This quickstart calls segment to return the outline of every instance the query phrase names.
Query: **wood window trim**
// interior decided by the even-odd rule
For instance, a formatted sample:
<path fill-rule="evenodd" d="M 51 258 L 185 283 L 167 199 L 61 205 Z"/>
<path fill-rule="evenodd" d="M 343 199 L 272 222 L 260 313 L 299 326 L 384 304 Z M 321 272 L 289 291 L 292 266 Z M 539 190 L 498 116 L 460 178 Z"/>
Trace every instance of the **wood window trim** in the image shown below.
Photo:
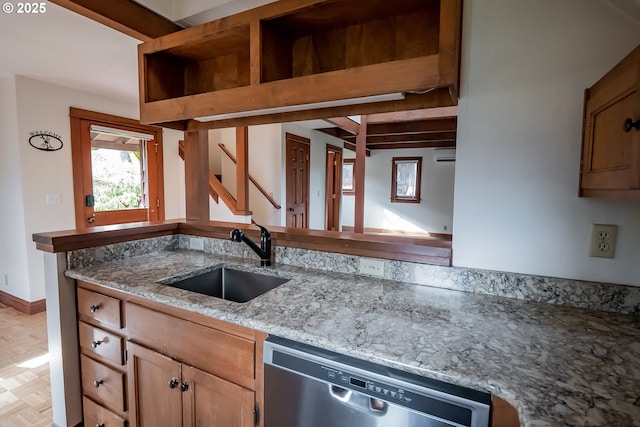
<path fill-rule="evenodd" d="M 349 159 L 343 159 L 343 164 L 349 164 L 353 165 L 352 168 L 352 188 L 350 189 L 345 189 L 343 185 L 342 189 L 342 194 L 345 195 L 350 196 L 354 196 L 356 191 L 356 184 L 354 167 L 355 165 L 355 161 L 354 157 Z"/>
<path fill-rule="evenodd" d="M 421 203 L 421 180 L 422 158 L 421 156 L 419 157 L 393 157 L 392 160 L 391 193 L 391 197 L 390 199 L 392 203 Z M 415 195 L 410 197 L 397 196 L 397 168 L 398 164 L 403 162 L 416 162 L 417 166 L 416 174 Z"/>
<path fill-rule="evenodd" d="M 153 135 L 154 146 L 157 143 L 156 173 L 149 173 L 149 202 L 153 209 L 149 208 L 149 215 L 146 209 L 133 209 L 129 211 L 115 211 L 99 212 L 107 224 L 116 224 L 129 222 L 154 221 L 164 221 L 165 217 L 164 188 L 163 161 L 163 129 L 156 126 L 145 125 L 134 119 L 82 109 L 71 106 L 69 110 L 73 174 L 75 219 L 77 228 L 87 228 L 91 226 L 87 221 L 84 198 L 85 188 L 91 188 L 91 181 L 87 177 L 87 171 L 91 169 L 91 161 L 90 154 L 83 149 L 82 139 L 84 134 L 92 124 L 106 126 L 124 130 L 146 133 Z M 104 225 L 99 222 L 93 225 Z M 157 199 L 157 203 L 153 203 L 153 199 Z"/>

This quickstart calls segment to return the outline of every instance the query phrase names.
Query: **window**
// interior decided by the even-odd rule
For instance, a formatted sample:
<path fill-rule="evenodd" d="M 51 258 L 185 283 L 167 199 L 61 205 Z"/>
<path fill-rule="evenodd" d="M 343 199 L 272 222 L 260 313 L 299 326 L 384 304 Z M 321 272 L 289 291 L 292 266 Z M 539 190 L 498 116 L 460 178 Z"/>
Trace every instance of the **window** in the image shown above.
<path fill-rule="evenodd" d="M 355 182 L 354 169 L 355 159 L 343 159 L 342 184 L 342 193 L 345 195 L 355 195 Z"/>
<path fill-rule="evenodd" d="M 162 156 L 162 128 L 143 125 L 135 120 L 78 109 L 72 107 L 70 111 L 71 125 L 71 139 L 74 181 L 74 191 L 76 218 L 76 228 L 82 228 L 103 225 L 132 222 L 164 220 Z"/>
<path fill-rule="evenodd" d="M 422 157 L 394 157 L 392 160 L 392 181 L 391 202 L 400 203 L 420 203 L 421 166 L 422 162 Z"/>

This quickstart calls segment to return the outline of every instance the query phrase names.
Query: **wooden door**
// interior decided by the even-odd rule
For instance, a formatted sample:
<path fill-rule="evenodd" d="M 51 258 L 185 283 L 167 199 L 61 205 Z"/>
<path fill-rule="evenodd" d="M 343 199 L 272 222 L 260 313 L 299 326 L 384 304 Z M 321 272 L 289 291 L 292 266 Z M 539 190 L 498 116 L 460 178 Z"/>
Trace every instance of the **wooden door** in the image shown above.
<path fill-rule="evenodd" d="M 309 167 L 310 157 L 310 140 L 287 132 L 286 137 L 286 198 L 287 220 L 287 227 L 300 228 L 308 228 L 309 177 L 310 175 Z"/>
<path fill-rule="evenodd" d="M 183 393 L 180 386 L 181 382 L 181 364 L 170 358 L 135 344 L 128 342 L 128 361 L 127 367 L 130 419 L 131 427 L 181 427 L 183 419 L 182 406 Z"/>
<path fill-rule="evenodd" d="M 254 415 L 255 397 L 254 392 L 193 367 L 183 365 L 183 382 L 188 386 L 183 396 L 184 419 L 182 424 L 186 427 L 250 427 L 254 426 Z"/>
<path fill-rule="evenodd" d="M 326 206 L 326 230 L 340 231 L 340 208 L 342 192 L 342 148 L 327 145 L 326 168 L 326 188 L 325 192 Z"/>

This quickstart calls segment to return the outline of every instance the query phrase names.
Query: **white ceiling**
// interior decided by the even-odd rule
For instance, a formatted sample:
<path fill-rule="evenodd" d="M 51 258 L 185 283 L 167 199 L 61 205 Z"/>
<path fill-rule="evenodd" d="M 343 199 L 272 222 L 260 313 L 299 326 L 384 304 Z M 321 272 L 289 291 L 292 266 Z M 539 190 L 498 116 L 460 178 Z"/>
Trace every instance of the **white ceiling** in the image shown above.
<path fill-rule="evenodd" d="M 134 102 L 138 102 L 137 47 L 139 41 L 47 1 L 45 14 L 34 14 L 0 13 L 0 75 L 20 75 L 109 97 Z M 146 6 L 186 26 L 194 25 L 264 4 L 273 0 L 141 0 Z"/>
<path fill-rule="evenodd" d="M 138 92 L 136 47 L 139 41 L 60 7 L 47 1 L 44 14 L 32 14 L 0 13 L 0 75 L 20 75 L 119 99 L 137 102 Z M 139 0 L 146 6 L 185 26 L 191 26 L 267 3 L 274 0 Z M 611 6 L 635 22 L 640 22 L 640 0 L 607 0 Z"/>

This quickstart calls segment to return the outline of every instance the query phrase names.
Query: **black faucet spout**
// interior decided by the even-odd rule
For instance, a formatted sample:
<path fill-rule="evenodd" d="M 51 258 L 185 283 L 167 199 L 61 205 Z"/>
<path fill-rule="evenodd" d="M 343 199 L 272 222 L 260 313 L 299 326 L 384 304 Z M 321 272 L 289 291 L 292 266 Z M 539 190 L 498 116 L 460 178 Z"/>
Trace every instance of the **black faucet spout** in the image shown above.
<path fill-rule="evenodd" d="M 261 262 L 261 266 L 271 266 L 271 238 L 270 233 L 266 228 L 256 224 L 260 228 L 261 232 L 260 246 L 259 246 L 245 235 L 243 231 L 239 229 L 233 229 L 230 234 L 230 240 L 238 242 L 245 242 L 260 258 Z"/>

